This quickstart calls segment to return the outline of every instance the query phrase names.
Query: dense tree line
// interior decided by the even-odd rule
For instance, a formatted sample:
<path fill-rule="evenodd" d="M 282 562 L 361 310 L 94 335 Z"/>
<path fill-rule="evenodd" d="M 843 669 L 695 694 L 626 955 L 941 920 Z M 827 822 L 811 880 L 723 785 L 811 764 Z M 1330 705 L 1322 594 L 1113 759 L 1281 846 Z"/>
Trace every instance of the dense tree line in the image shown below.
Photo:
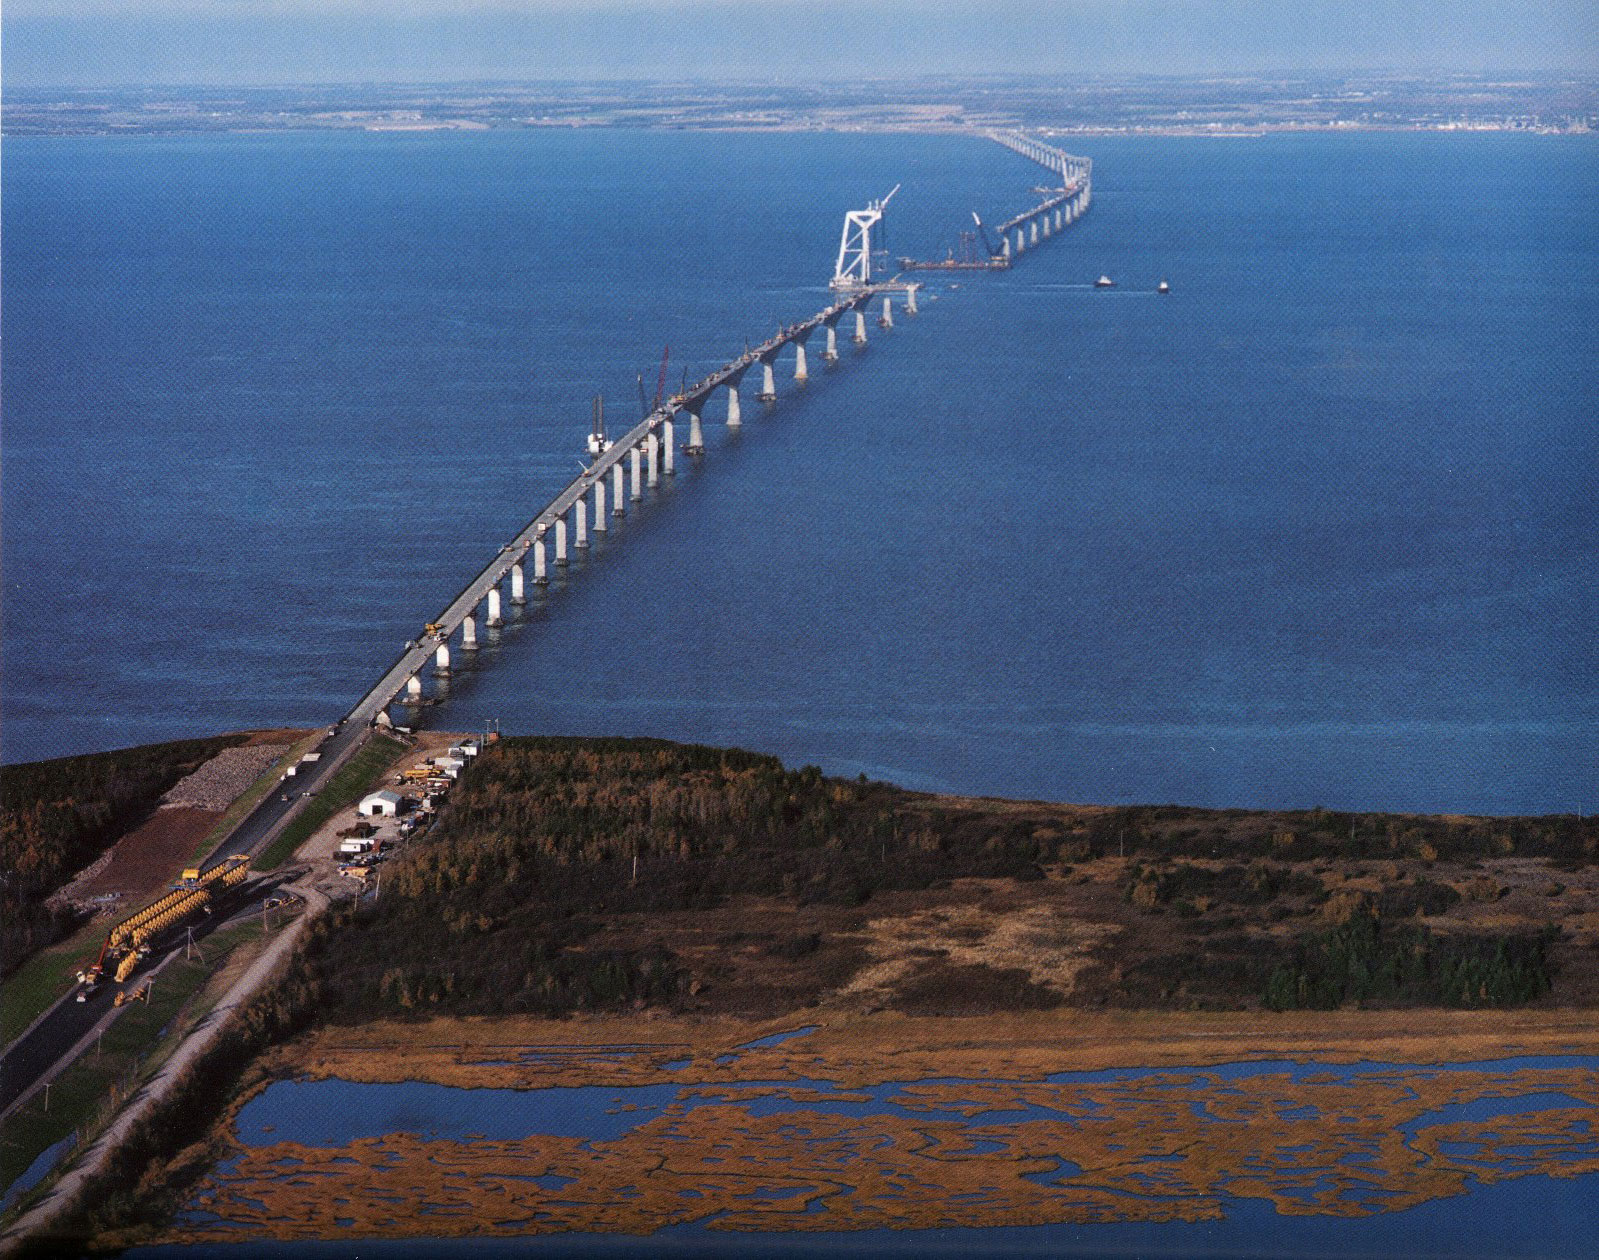
<path fill-rule="evenodd" d="M 71 918 L 45 909 L 44 900 L 120 836 L 143 820 L 169 788 L 226 747 L 243 743 L 247 734 L 190 740 L 0 767 L 0 974 L 8 974 L 32 952 L 52 942 L 71 926 Z"/>
<path fill-rule="evenodd" d="M 1083 857 L 1120 853 L 1132 856 L 1171 858 L 1203 856 L 1228 859 L 1273 858 L 1293 862 L 1410 859 L 1464 863 L 1511 855 L 1546 859 L 1570 869 L 1599 861 L 1599 819 L 1572 815 L 1479 818 L 1342 812 L 1323 809 L 1288 811 L 1203 810 L 1177 806 L 1133 806 L 1104 811 L 1082 827 L 1073 842 Z"/>
<path fill-rule="evenodd" d="M 688 982 L 667 951 L 646 939 L 628 951 L 588 947 L 601 915 L 710 908 L 742 893 L 781 897 L 801 903 L 860 904 L 880 890 L 921 888 L 961 876 L 1040 878 L 1039 861 L 1053 859 L 1057 842 L 1036 837 L 1034 825 L 988 816 L 931 817 L 911 807 L 918 798 L 883 784 L 825 778 L 815 767 L 790 771 L 768 756 L 647 740 L 522 738 L 499 741 L 464 777 L 434 831 L 386 868 L 378 905 L 350 916 L 328 947 L 322 981 L 338 1000 L 338 1018 L 358 1019 L 377 1013 L 556 1011 L 670 1002 Z"/>
<path fill-rule="evenodd" d="M 383 1014 L 541 1012 L 671 1003 L 685 994 L 689 975 L 647 930 L 651 913 L 713 908 L 740 894 L 853 907 L 883 891 L 924 889 L 963 877 L 1039 879 L 1042 865 L 1124 851 L 1138 858 L 1126 894 L 1138 906 L 1193 916 L 1211 904 L 1205 948 L 1161 963 L 1161 975 L 1128 975 L 1128 1000 L 1168 1000 L 1184 991 L 1231 1003 L 1270 990 L 1274 1003 L 1379 1000 L 1459 1003 L 1471 983 L 1476 1002 L 1518 1001 L 1547 983 L 1541 946 L 1433 940 L 1420 928 L 1340 926 L 1285 967 L 1289 979 L 1270 978 L 1280 958 L 1262 957 L 1257 938 L 1235 931 L 1247 906 L 1281 917 L 1291 903 L 1307 913 L 1329 899 L 1318 877 L 1285 864 L 1350 846 L 1387 857 L 1419 844 L 1446 849 L 1584 854 L 1590 833 L 1576 820 L 1458 820 L 1153 808 L 1074 812 L 1068 807 L 969 808 L 866 780 L 829 779 L 813 767 L 789 771 L 771 756 L 651 740 L 511 738 L 486 751 L 461 781 L 435 830 L 384 869 L 381 899 L 342 916 L 316 962 L 333 1019 L 358 1020 Z M 1373 922 L 1440 912 L 1459 896 L 1445 884 L 1419 879 L 1390 887 L 1368 908 Z M 617 914 L 638 914 L 646 926 L 625 949 L 592 939 Z M 1352 958 L 1375 978 L 1335 985 L 1329 969 Z M 1220 870 L 1167 859 L 1174 855 L 1236 858 Z M 1421 947 L 1427 980 L 1398 958 Z"/>
<path fill-rule="evenodd" d="M 1262 999 L 1269 1009 L 1334 1009 L 1346 1003 L 1390 1003 L 1466 1007 L 1516 1005 L 1544 996 L 1551 986 L 1547 949 L 1558 936 L 1555 928 L 1525 934 L 1438 936 L 1423 925 L 1387 923 L 1374 913 L 1357 913 L 1341 926 L 1300 939 L 1290 960 L 1272 970 Z"/>

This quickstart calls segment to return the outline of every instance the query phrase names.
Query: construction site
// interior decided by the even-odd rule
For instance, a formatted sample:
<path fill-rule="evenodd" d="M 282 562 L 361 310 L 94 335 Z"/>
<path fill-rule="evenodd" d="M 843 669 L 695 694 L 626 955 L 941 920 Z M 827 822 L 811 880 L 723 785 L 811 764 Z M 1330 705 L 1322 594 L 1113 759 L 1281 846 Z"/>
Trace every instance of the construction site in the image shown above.
<path fill-rule="evenodd" d="M 169 931 L 192 925 L 212 913 L 215 902 L 227 891 L 241 885 L 249 874 L 249 855 L 231 855 L 207 869 L 187 868 L 165 896 L 111 928 L 94 963 L 76 974 L 80 985 L 76 1001 L 85 1002 L 108 972 L 115 983 L 125 983 L 151 951 L 152 943 Z"/>

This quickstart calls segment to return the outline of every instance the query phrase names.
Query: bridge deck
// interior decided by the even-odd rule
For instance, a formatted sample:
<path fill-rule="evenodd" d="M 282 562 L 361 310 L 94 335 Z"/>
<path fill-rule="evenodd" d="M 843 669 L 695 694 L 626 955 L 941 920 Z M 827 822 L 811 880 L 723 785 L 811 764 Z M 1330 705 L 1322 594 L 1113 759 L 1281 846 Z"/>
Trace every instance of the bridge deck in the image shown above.
<path fill-rule="evenodd" d="M 773 356 L 786 345 L 807 338 L 811 333 L 881 293 L 902 291 L 903 285 L 869 285 L 852 292 L 802 322 L 788 326 L 669 399 L 621 437 L 520 530 L 434 619 L 441 630 L 406 649 L 343 720 L 348 725 L 363 725 L 373 720 L 399 694 L 410 678 L 427 665 L 440 643 L 447 642 L 451 635 L 547 531 L 650 434 L 680 411 L 698 412 L 715 389 L 736 382 L 751 367 Z"/>

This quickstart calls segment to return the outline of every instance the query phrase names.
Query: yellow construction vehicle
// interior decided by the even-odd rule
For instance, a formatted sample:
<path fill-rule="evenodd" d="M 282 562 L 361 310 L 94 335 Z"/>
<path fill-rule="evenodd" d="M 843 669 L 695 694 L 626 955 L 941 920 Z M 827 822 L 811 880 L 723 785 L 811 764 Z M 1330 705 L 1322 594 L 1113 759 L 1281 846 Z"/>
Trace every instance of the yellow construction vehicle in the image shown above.
<path fill-rule="evenodd" d="M 112 973 L 118 982 L 126 980 L 157 936 L 193 915 L 209 911 L 213 895 L 242 883 L 249 874 L 249 855 L 235 854 L 205 870 L 196 867 L 184 870 L 182 879 L 174 889 L 147 907 L 114 926 L 108 934 L 95 962 L 76 975 L 82 987 L 76 1000 L 84 1002 L 113 961 Z"/>

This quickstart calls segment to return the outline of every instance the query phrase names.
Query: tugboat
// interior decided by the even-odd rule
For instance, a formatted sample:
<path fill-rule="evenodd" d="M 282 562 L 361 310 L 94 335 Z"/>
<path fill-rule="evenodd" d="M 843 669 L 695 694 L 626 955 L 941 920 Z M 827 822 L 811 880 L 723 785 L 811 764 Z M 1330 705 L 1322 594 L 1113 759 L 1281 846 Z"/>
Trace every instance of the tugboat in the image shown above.
<path fill-rule="evenodd" d="M 1158 283 L 1156 291 L 1159 294 L 1169 294 L 1170 288 L 1168 282 L 1163 279 Z"/>
<path fill-rule="evenodd" d="M 603 401 L 603 395 L 596 395 L 593 401 L 593 428 L 587 440 L 587 450 L 590 457 L 598 457 L 610 449 L 613 444 L 605 435 Z"/>
<path fill-rule="evenodd" d="M 1107 276 L 1102 274 L 1095 282 L 1093 287 L 1098 288 L 1108 288 L 1115 287 L 1115 282 Z"/>

